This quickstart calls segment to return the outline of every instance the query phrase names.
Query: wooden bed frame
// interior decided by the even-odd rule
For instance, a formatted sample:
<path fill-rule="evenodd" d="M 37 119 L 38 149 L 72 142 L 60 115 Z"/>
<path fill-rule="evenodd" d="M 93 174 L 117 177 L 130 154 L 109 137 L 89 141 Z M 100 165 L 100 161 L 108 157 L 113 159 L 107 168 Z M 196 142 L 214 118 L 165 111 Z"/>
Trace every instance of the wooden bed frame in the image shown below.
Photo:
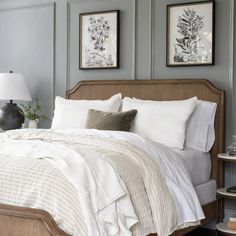
<path fill-rule="evenodd" d="M 211 84 L 208 80 L 202 79 L 168 79 L 166 80 L 135 80 L 83 81 L 79 83 L 71 90 L 66 93 L 66 97 L 69 99 L 106 99 L 118 92 L 121 92 L 123 96 L 129 96 L 143 99 L 160 100 L 176 100 L 185 99 L 196 96 L 200 99 L 218 103 L 215 121 L 215 125 L 216 139 L 213 147 L 211 151 L 212 168 L 211 179 L 215 179 L 218 187 L 223 186 L 223 164 L 217 160 L 217 154 L 224 151 L 224 91 L 218 89 Z M 0 204 L 0 236 L 43 236 L 56 235 L 67 236 L 57 225 L 49 213 L 42 210 L 36 209 L 19 207 Z M 202 223 L 206 223 L 216 218 L 216 202 L 212 202 L 202 207 L 207 218 Z M 172 235 L 176 236 L 180 236 L 194 229 L 194 227 L 190 227 L 185 229 L 177 231 Z"/>

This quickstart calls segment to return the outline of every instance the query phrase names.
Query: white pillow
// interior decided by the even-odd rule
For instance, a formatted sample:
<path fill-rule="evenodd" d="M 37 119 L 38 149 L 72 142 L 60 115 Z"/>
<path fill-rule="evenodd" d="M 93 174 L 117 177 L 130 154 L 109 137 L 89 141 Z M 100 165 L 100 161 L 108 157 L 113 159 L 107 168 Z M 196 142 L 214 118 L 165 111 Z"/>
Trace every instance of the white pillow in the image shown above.
<path fill-rule="evenodd" d="M 106 100 L 70 100 L 62 98 L 57 96 L 55 100 L 55 105 L 54 116 L 52 122 L 51 128 L 55 129 L 56 128 L 62 129 L 81 128 L 85 128 L 86 119 L 87 119 L 88 110 L 91 109 L 95 109 L 103 111 L 113 112 L 117 112 L 118 111 L 122 101 L 121 98 L 121 94 L 119 93 Z"/>
<path fill-rule="evenodd" d="M 188 125 L 186 131 L 186 135 L 185 146 L 188 147 L 194 148 L 201 151 L 205 152 L 209 152 L 213 145 L 215 140 L 215 133 L 214 124 L 215 116 L 217 105 L 217 103 L 206 101 L 198 100 L 196 107 L 189 120 Z"/>
<path fill-rule="evenodd" d="M 134 109 L 138 110 L 133 128 L 133 132 L 134 132 L 140 135 L 145 136 L 155 141 L 163 144 L 170 147 L 183 149 L 184 145 L 185 137 L 186 125 L 187 121 L 194 109 L 197 102 L 197 98 L 195 97 L 186 100 L 172 101 L 152 101 L 148 100 L 132 99 L 127 97 L 123 99 L 122 111 Z"/>

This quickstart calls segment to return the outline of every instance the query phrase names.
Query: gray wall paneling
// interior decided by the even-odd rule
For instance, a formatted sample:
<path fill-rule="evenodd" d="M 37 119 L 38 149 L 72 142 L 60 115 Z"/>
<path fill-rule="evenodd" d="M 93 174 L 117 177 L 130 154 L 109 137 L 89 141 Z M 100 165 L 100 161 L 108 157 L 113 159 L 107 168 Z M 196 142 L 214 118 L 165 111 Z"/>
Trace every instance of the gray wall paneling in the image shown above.
<path fill-rule="evenodd" d="M 236 100 L 235 91 L 235 81 L 234 77 L 235 73 L 235 49 L 236 51 L 235 42 L 235 19 L 236 21 L 235 15 L 236 7 L 235 9 L 235 4 L 234 0 L 229 1 L 231 5 L 230 12 L 230 20 L 229 27 L 230 31 L 229 36 L 229 85 L 230 90 L 227 93 L 227 97 L 230 102 L 231 102 L 231 106 L 226 114 L 226 118 L 228 112 L 228 117 L 227 122 L 229 125 L 230 130 L 228 130 L 229 142 L 225 144 L 227 145 L 232 141 L 232 137 L 235 133 L 235 124 L 236 126 L 235 119 L 236 115 L 235 110 L 235 98 Z M 226 186 L 229 186 L 236 185 L 236 165 L 233 163 L 228 163 L 226 164 L 225 173 L 225 182 Z M 234 217 L 236 214 L 236 202 L 234 201 L 226 201 L 225 206 L 225 212 L 226 218 L 230 217 Z"/>
<path fill-rule="evenodd" d="M 69 26 L 68 37 L 69 43 L 68 52 L 68 85 L 71 89 L 79 80 L 85 79 L 89 80 L 90 79 L 135 79 L 135 41 L 136 39 L 135 34 L 136 2 L 135 0 L 125 1 L 127 0 L 111 1 L 107 1 L 103 0 L 99 1 L 91 1 L 71 1 L 69 5 L 70 13 L 68 26 Z M 108 10 L 115 10 L 120 9 L 120 28 L 122 29 L 120 33 L 120 69 L 116 70 L 79 70 L 79 14 L 85 12 L 90 12 Z"/>
<path fill-rule="evenodd" d="M 155 7 L 155 44 L 154 49 L 155 53 L 154 74 L 154 78 L 206 78 L 213 82 L 217 86 L 222 89 L 226 90 L 227 94 L 227 111 L 231 111 L 231 99 L 228 97 L 231 93 L 230 80 L 231 82 L 231 76 L 229 68 L 230 59 L 229 54 L 231 48 L 230 45 L 230 41 L 229 37 L 230 33 L 230 17 L 231 1 L 216 1 L 216 22 L 215 49 L 215 66 L 186 67 L 166 67 L 165 63 L 166 45 L 166 5 L 171 4 L 183 2 L 191 2 L 187 0 L 159 0 Z M 230 122 L 228 121 L 226 126 L 227 133 L 226 138 L 226 143 L 230 142 L 229 141 L 231 127 L 229 126 Z M 230 116 L 228 112 L 227 117 L 227 121 L 229 120 Z"/>
<path fill-rule="evenodd" d="M 148 0 L 144 1 L 140 0 L 137 2 L 136 15 L 138 16 L 136 19 L 136 49 L 135 47 L 136 61 L 135 67 L 136 75 L 135 79 L 148 79 L 152 78 L 153 73 L 152 70 L 153 53 L 152 46 L 152 24 L 155 22 L 152 20 L 153 14 L 151 14 L 154 0 Z M 146 13 L 149 12 L 149 14 Z"/>

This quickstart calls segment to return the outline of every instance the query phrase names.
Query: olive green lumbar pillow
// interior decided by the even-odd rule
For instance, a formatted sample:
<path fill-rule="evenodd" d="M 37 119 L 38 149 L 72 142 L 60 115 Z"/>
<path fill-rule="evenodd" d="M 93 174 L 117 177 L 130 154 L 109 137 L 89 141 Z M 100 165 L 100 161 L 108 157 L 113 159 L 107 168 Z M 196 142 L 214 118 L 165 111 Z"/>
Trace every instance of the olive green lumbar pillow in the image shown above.
<path fill-rule="evenodd" d="M 89 109 L 87 118 L 86 127 L 86 128 L 93 129 L 105 130 L 126 131 L 131 131 L 137 111 L 138 110 L 131 110 L 123 112 L 107 112 L 91 109 Z"/>

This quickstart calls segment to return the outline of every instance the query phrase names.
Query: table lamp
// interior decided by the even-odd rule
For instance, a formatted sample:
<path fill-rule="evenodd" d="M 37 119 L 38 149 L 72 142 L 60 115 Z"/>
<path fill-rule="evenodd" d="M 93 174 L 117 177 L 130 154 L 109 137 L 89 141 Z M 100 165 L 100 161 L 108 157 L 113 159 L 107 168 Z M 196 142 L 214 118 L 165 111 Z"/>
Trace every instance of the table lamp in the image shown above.
<path fill-rule="evenodd" d="M 13 103 L 13 100 L 27 101 L 31 101 L 32 99 L 26 83 L 22 75 L 15 73 L 12 72 L 8 73 L 0 73 L 0 100 L 10 100 L 10 102 L 8 103 L 0 109 L 0 129 L 4 130 L 8 130 L 21 128 L 24 121 L 25 120 L 23 111 L 18 107 L 16 103 Z"/>

